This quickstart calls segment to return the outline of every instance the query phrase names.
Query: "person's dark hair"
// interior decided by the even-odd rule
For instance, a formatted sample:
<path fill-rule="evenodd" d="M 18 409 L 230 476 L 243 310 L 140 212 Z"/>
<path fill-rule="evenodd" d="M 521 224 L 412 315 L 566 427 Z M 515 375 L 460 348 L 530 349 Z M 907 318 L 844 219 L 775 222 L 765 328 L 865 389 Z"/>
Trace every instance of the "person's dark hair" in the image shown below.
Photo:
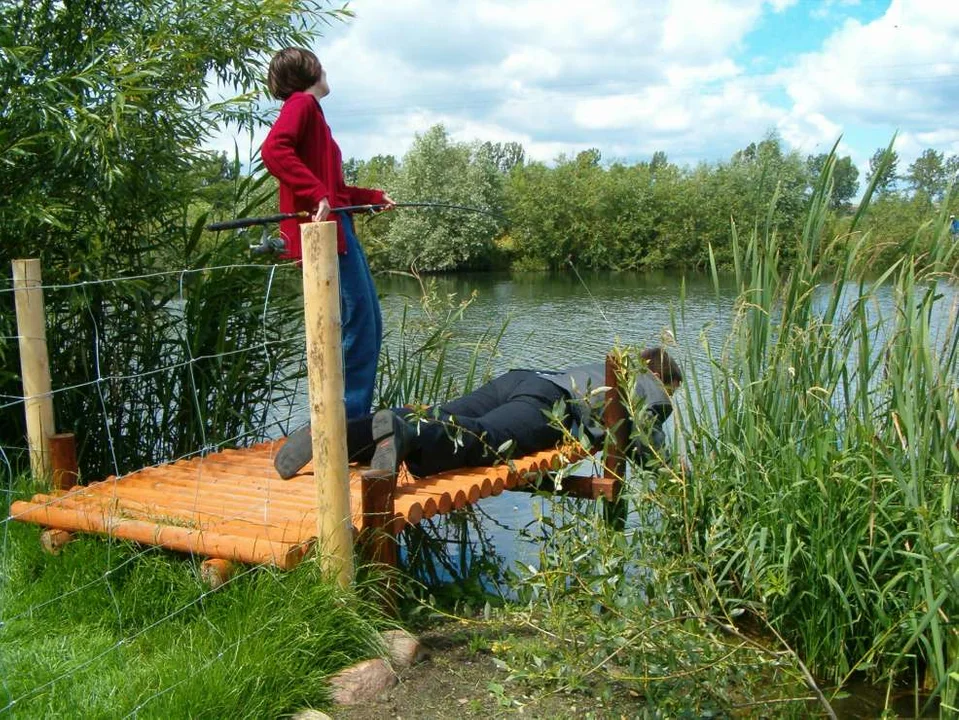
<path fill-rule="evenodd" d="M 645 348 L 641 353 L 641 357 L 646 361 L 648 369 L 659 377 L 662 382 L 667 385 L 681 382 L 683 379 L 683 374 L 679 366 L 671 356 L 661 347 Z"/>
<path fill-rule="evenodd" d="M 303 91 L 315 84 L 322 77 L 322 67 L 320 61 L 314 53 L 307 49 L 292 47 L 287 47 L 276 53 L 272 59 L 269 67 L 267 81 L 268 87 L 272 95 L 278 99 L 285 100 L 294 92 Z"/>

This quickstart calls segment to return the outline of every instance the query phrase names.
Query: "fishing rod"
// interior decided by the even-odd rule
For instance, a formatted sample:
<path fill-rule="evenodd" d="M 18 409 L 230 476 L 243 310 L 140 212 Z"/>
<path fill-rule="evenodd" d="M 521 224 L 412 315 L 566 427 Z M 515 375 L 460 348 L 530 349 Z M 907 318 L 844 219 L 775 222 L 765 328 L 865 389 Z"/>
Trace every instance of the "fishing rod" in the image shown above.
<path fill-rule="evenodd" d="M 255 226 L 274 224 L 289 219 L 310 219 L 314 214 L 306 210 L 298 212 L 282 213 L 268 216 L 241 218 L 223 221 L 207 225 L 206 229 L 210 231 L 217 231 L 237 229 Z M 392 205 L 398 208 L 429 208 L 450 209 L 487 215 L 504 221 L 507 219 L 502 214 L 486 209 L 454 204 L 431 202 L 400 202 Z M 372 214 L 389 207 L 384 203 L 346 206 L 331 208 L 331 213 L 367 213 Z"/>

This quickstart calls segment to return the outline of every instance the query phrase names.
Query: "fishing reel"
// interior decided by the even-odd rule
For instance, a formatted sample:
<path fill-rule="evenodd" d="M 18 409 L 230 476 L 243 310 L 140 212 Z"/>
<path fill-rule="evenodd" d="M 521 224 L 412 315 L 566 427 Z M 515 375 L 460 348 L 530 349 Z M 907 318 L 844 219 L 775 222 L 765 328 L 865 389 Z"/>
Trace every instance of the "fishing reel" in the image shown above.
<path fill-rule="evenodd" d="M 255 255 L 276 254 L 284 251 L 286 247 L 283 238 L 273 235 L 265 226 L 262 231 L 260 239 L 258 243 L 249 243 L 249 250 Z"/>

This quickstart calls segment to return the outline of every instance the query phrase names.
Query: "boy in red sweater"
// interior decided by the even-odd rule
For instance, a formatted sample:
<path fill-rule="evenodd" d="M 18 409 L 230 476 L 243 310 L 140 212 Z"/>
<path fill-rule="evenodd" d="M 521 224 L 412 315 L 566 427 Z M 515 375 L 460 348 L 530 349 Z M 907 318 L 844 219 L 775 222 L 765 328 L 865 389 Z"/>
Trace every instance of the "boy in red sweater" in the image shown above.
<path fill-rule="evenodd" d="M 351 205 L 385 203 L 390 210 L 394 203 L 384 191 L 346 185 L 342 174 L 342 157 L 318 101 L 330 93 L 325 71 L 314 53 L 302 48 L 285 48 L 275 55 L 269 67 L 268 84 L 271 93 L 283 102 L 279 115 L 261 148 L 261 156 L 267 169 L 279 180 L 279 211 L 284 212 L 309 211 L 314 221 L 325 221 L 333 208 Z M 346 413 L 348 420 L 370 413 L 382 336 L 382 318 L 377 294 L 365 255 L 356 237 L 351 216 L 346 213 L 332 213 L 332 218 L 337 222 Z M 285 242 L 284 259 L 301 259 L 300 219 L 281 221 L 280 230 Z"/>

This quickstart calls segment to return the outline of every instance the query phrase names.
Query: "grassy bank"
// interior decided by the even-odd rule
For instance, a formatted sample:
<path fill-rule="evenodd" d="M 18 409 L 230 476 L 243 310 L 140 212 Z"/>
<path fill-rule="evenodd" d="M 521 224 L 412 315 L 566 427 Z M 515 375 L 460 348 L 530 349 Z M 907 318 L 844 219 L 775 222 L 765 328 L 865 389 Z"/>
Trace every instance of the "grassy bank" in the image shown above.
<path fill-rule="evenodd" d="M 342 592 L 309 561 L 289 574 L 248 568 L 215 593 L 201 583 L 194 560 L 155 549 L 81 536 L 56 558 L 40 552 L 37 527 L 7 522 L 3 527 L 3 551 L 0 563 L 0 713 L 20 717 L 178 717 L 277 717 L 309 706 L 322 707 L 329 702 L 325 676 L 361 659 L 381 654 L 376 628 L 384 623 L 378 610 L 357 592 Z"/>
<path fill-rule="evenodd" d="M 9 500 L 37 492 L 28 478 L 12 480 L 5 464 L 0 483 L 0 713 L 21 717 L 71 716 L 98 717 L 279 717 L 307 707 L 323 707 L 329 703 L 327 676 L 361 659 L 382 655 L 377 629 L 390 625 L 376 599 L 376 591 L 363 585 L 348 593 L 320 573 L 314 562 L 306 562 L 290 573 L 247 567 L 214 593 L 199 580 L 198 560 L 159 549 L 81 535 L 55 557 L 41 552 L 38 527 L 7 520 Z M 489 371 L 480 360 L 495 353 L 499 335 L 494 332 L 465 346 L 459 342 L 458 327 L 471 301 L 439 296 L 428 281 L 417 304 L 407 307 L 384 353 L 385 381 L 380 390 L 381 402 L 399 404 L 413 398 L 441 399 L 464 390 Z M 234 422 L 249 423 L 264 403 L 240 401 Z M 470 370 L 453 378 L 445 369 L 448 362 L 466 362 Z M 163 438 L 175 431 L 159 424 L 150 430 Z M 246 300 L 221 299 L 225 311 Z M 283 391 L 269 397 L 277 405 L 287 398 Z M 257 387 L 269 385 L 258 376 L 248 381 Z M 129 334 L 137 336 L 137 327 L 127 327 Z M 187 327 L 204 324 L 195 318 Z M 223 432 L 221 421 L 213 429 Z"/>

